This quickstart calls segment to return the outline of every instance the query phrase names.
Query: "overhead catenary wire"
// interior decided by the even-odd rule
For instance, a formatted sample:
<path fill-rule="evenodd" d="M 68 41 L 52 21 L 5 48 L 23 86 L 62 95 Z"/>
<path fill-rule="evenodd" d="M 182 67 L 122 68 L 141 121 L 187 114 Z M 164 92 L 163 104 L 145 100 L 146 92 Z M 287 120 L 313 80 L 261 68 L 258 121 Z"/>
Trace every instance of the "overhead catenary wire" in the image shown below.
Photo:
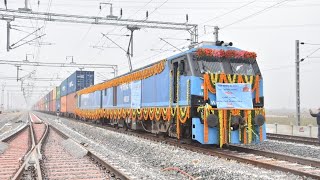
<path fill-rule="evenodd" d="M 232 13 L 243 8 L 248 6 L 256 2 L 257 1 L 259 0 L 253 0 L 255 1 L 251 1 L 239 7 L 233 9 L 227 12 L 220 15 L 216 16 L 215 17 L 205 21 L 206 22 L 204 22 L 200 24 L 204 24 L 211 21 L 222 17 Z"/>
<path fill-rule="evenodd" d="M 160 8 L 169 1 L 167 0 L 162 3 L 152 11 L 147 15 L 149 16 L 159 9 Z M 144 7 L 145 7 L 154 0 L 150 0 Z M 137 11 L 136 12 L 134 15 L 139 12 L 142 8 Z M 124 35 L 128 33 L 129 30 L 127 30 L 124 34 Z M 145 22 L 146 21 L 148 17 L 146 17 L 146 19 L 141 22 Z M 106 39 L 104 43 L 103 42 L 103 47 L 106 42 Z M 133 16 L 132 14 L 130 17 L 129 15 L 129 18 Z M 100 50 L 100 54 L 102 51 L 103 50 Z M 119 47 L 120 47 L 122 46 L 116 45 Z M 139 23 L 136 23 L 137 26 Z M 119 38 L 115 40 L 115 41 L 119 39 Z M 105 34 L 107 35 L 109 34 Z M 104 36 L 106 37 L 108 36 Z M 124 48 L 120 48 L 122 49 Z"/>
<path fill-rule="evenodd" d="M 35 61 L 38 61 L 39 59 L 40 54 L 41 50 L 41 43 L 44 42 L 40 40 L 43 40 L 40 38 L 44 36 L 42 35 L 39 36 L 36 32 L 36 34 L 38 37 L 33 39 L 37 40 L 38 46 L 37 50 L 35 45 L 34 51 L 35 57 Z M 48 5 L 46 13 L 47 11 L 47 13 L 51 11 L 50 10 L 52 4 L 52 0 L 49 0 L 49 4 Z M 40 33 L 45 34 L 45 31 L 47 23 L 48 22 L 44 21 L 44 26 L 43 24 L 42 32 Z M 37 19 L 36 21 L 36 25 L 37 29 L 39 27 L 39 23 Z M 25 97 L 26 102 L 29 102 L 29 98 L 28 100 L 26 96 Z M 39 12 L 39 0 L 38 3 L 37 9 Z M 29 0 L 29 4 L 32 9 L 32 7 L 31 2 Z M 30 20 L 30 21 L 32 25 L 33 28 L 34 26 L 31 19 Z M 36 71 L 37 71 L 37 67 L 32 68 Z M 33 75 L 36 76 L 36 73 Z M 20 85 L 23 86 L 23 84 Z"/>
<path fill-rule="evenodd" d="M 317 49 L 313 51 L 309 54 L 300 60 L 301 61 L 303 61 L 308 58 L 314 54 L 318 51 L 320 50 L 320 48 L 317 48 Z"/>
<path fill-rule="evenodd" d="M 274 2 L 272 1 L 267 1 L 270 2 Z M 167 3 L 172 3 L 170 2 L 169 2 Z M 250 2 L 252 2 L 251 0 Z"/>
<path fill-rule="evenodd" d="M 253 17 L 258 15 L 266 11 L 282 4 L 290 0 L 285 0 L 278 2 L 274 4 L 256 12 L 245 17 L 231 23 L 223 26 L 219 29 L 223 29 L 229 27 L 233 25 L 241 22 Z"/>
<path fill-rule="evenodd" d="M 153 0 L 149 0 L 143 7 L 139 9 L 134 13 L 128 16 L 130 17 L 127 18 L 130 18 L 136 14 L 140 11 L 145 7 L 150 4 Z M 112 30 L 107 33 L 105 33 L 105 34 L 109 35 L 108 34 L 113 32 L 117 27 L 114 27 Z M 103 47 L 107 41 L 107 40 L 106 38 L 102 45 Z M 101 43 L 101 38 L 100 38 L 98 43 L 94 44 L 97 45 L 100 41 Z M 99 54 L 103 51 L 101 50 L 97 53 Z M 128 29 L 125 33 L 126 34 L 128 33 Z M 119 39 L 121 38 L 117 38 L 116 41 Z M 95 58 L 92 59 L 95 60 L 96 56 Z"/>
<path fill-rule="evenodd" d="M 263 29 L 261 30 L 269 29 L 278 28 L 276 29 L 285 28 L 306 28 L 313 27 L 317 28 L 320 27 L 320 24 L 291 24 L 285 25 L 281 24 L 283 25 L 264 25 L 248 26 L 240 26 L 232 27 L 232 29 L 224 29 L 227 30 L 247 30 L 252 30 Z"/>
<path fill-rule="evenodd" d="M 228 24 L 221 27 L 220 29 L 226 28 L 233 25 L 241 22 L 253 17 L 258 15 L 266 11 L 271 9 L 284 3 L 287 1 L 290 1 L 288 0 L 284 0 L 279 2 L 278 2 L 270 6 L 263 8 L 263 9 L 258 11 L 243 18 L 233 22 L 233 23 Z M 207 35 L 205 34 L 200 36 L 199 37 L 199 38 L 204 37 L 202 36 Z M 186 43 L 181 43 L 183 44 L 177 45 L 180 46 L 184 44 Z M 209 33 L 207 34 L 209 34 L 213 32 L 213 31 Z M 241 7 L 240 5 L 239 9 Z"/>
<path fill-rule="evenodd" d="M 202 24 L 204 24 L 213 20 L 216 19 L 220 18 L 229 14 L 231 14 L 231 13 L 243 8 L 252 4 L 258 0 L 253 0 L 255 1 L 251 1 L 247 3 L 246 4 L 239 7 L 233 9 L 227 12 L 217 16 L 211 19 L 205 21 L 201 23 L 200 22 L 200 26 Z M 161 49 L 166 45 L 168 44 L 165 44 Z M 160 52 L 159 54 L 161 54 Z"/>
<path fill-rule="evenodd" d="M 224 2 L 206 1 L 202 2 L 197 1 L 191 2 L 176 2 L 172 1 L 174 2 L 166 2 L 171 5 L 164 8 L 162 9 L 168 10 L 172 10 L 184 8 L 184 9 L 189 8 L 193 8 L 196 10 L 204 10 L 221 9 L 225 9 L 229 7 L 232 5 L 247 3 L 252 2 L 250 1 L 236 1 L 228 3 L 229 2 Z M 134 2 L 129 1 L 129 3 L 125 3 L 119 2 L 121 1 L 116 1 L 114 6 L 112 7 L 117 8 L 126 8 L 126 10 L 130 10 L 133 11 L 138 8 L 142 8 L 139 4 L 135 5 L 127 5 L 129 4 L 133 4 Z M 95 5 L 91 4 L 81 5 L 79 4 L 55 3 L 55 7 L 67 7 L 88 8 L 86 9 L 96 7 Z M 315 2 L 313 3 L 304 3 L 303 1 L 303 4 L 290 5 L 285 7 L 285 8 L 298 7 L 312 7 L 319 6 L 320 4 Z M 161 4 L 163 2 L 153 2 L 149 4 L 152 4 L 151 8 L 154 8 L 157 4 Z M 276 1 L 274 1 L 258 1 L 261 3 L 272 3 Z M 254 6 L 254 8 L 260 8 L 263 6 L 257 5 Z M 289 0 L 292 2 L 298 2 L 298 3 L 302 1 L 293 0 Z M 217 5 L 221 5 L 219 4 L 227 4 L 227 6 L 217 6 Z M 216 6 L 211 7 L 209 6 L 208 8 L 208 5 L 214 5 Z M 147 1 L 142 1 L 141 4 L 146 2 Z M 99 1 L 94 2 L 98 4 Z M 198 6 L 200 5 L 205 5 L 203 6 Z M 280 8 L 282 7 L 278 7 L 276 8 Z M 196 4 L 197 6 L 194 5 Z"/>

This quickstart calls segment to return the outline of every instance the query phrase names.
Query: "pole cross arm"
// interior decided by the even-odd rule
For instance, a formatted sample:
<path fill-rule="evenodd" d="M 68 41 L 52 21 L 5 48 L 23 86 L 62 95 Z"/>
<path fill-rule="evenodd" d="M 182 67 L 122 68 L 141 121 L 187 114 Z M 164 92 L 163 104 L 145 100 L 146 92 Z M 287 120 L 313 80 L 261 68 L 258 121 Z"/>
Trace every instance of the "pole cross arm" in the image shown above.
<path fill-rule="evenodd" d="M 54 67 L 68 67 L 85 68 L 98 68 L 102 69 L 105 68 L 109 68 L 114 70 L 117 69 L 118 66 L 117 65 L 101 64 L 83 64 L 71 63 L 73 64 L 67 63 L 59 63 L 41 62 L 35 62 L 23 60 L 21 61 L 20 61 L 2 60 L 0 60 L 0 64 L 14 65 L 17 66 L 37 66 Z"/>
<path fill-rule="evenodd" d="M 42 20 L 46 21 L 67 22 L 73 23 L 92 24 L 104 25 L 125 26 L 135 26 L 141 28 L 151 28 L 162 29 L 185 30 L 189 30 L 193 29 L 198 26 L 196 24 L 180 23 L 173 22 L 153 21 L 142 20 L 128 19 L 115 19 L 104 17 L 94 16 L 72 15 L 67 14 L 49 13 L 43 12 L 23 11 L 7 9 L 0 8 L 0 16 L 2 20 L 9 19 L 23 19 Z"/>
<path fill-rule="evenodd" d="M 48 82 L 56 81 L 60 82 L 64 80 L 65 79 L 59 78 L 29 78 L 31 79 L 26 79 L 24 80 L 37 81 L 50 81 Z M 0 75 L 0 79 L 3 80 L 9 81 L 18 79 L 15 77 L 1 77 Z"/>

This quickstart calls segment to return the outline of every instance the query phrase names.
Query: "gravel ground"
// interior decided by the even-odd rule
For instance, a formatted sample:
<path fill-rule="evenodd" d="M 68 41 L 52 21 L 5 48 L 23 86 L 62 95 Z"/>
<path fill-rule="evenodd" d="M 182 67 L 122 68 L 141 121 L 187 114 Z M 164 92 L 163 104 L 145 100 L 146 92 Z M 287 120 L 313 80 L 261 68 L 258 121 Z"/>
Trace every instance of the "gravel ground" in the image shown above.
<path fill-rule="evenodd" d="M 8 143 L 2 142 L 0 142 L 0 155 L 5 152 L 5 151 L 8 147 L 9 146 Z"/>
<path fill-rule="evenodd" d="M 155 142 L 99 128 L 61 118 L 58 122 L 54 116 L 38 113 L 42 117 L 59 129 L 79 142 L 86 143 L 88 149 L 97 152 L 100 157 L 107 161 L 118 166 L 131 177 L 138 179 L 161 179 L 165 180 L 172 179 L 188 179 L 187 177 L 175 171 L 163 171 L 163 168 L 176 167 L 186 172 L 196 179 L 271 179 L 289 179 L 287 180 L 303 179 L 303 178 L 292 174 L 258 168 L 250 165 L 238 163 L 234 161 L 229 161 L 215 157 L 201 154 L 169 145 Z"/>
<path fill-rule="evenodd" d="M 320 160 L 320 147 L 318 146 L 308 145 L 296 143 L 287 142 L 272 140 L 267 140 L 264 142 L 259 144 L 253 145 L 243 145 L 243 146 L 265 151 L 269 151 L 291 155 L 307 158 L 313 159 Z"/>
<path fill-rule="evenodd" d="M 1 125 L 0 132 L 0 140 L 4 139 L 10 136 L 18 131 L 27 125 L 28 124 L 26 124 L 28 120 L 27 113 L 24 113 L 18 116 L 11 117 L 10 115 L 11 118 L 6 118 L 1 119 L 2 127 Z"/>
<path fill-rule="evenodd" d="M 0 129 L 4 127 L 6 124 L 10 123 L 14 123 L 17 119 L 18 118 L 23 114 L 20 113 L 12 113 L 8 114 L 1 114 L 0 117 Z"/>
<path fill-rule="evenodd" d="M 69 139 L 62 141 L 61 145 L 62 145 L 67 152 L 76 158 L 82 158 L 87 155 L 88 151 L 82 146 L 71 139 L 69 137 Z"/>

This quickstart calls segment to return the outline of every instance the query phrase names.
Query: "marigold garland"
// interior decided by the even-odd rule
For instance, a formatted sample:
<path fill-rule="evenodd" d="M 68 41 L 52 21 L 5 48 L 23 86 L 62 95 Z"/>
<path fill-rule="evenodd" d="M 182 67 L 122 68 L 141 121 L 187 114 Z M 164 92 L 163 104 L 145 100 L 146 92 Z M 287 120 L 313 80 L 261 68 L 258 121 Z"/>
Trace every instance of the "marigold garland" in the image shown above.
<path fill-rule="evenodd" d="M 224 129 L 223 124 L 224 126 L 223 121 L 223 110 L 220 109 L 218 113 L 219 121 L 219 142 L 220 148 L 223 146 L 224 142 Z"/>
<path fill-rule="evenodd" d="M 263 140 L 263 128 L 261 125 L 259 128 L 259 139 L 261 143 Z M 255 115 L 262 114 L 265 118 L 265 110 L 263 109 L 258 110 L 260 111 L 255 111 Z"/>
<path fill-rule="evenodd" d="M 228 74 L 227 76 L 229 84 L 230 83 L 235 83 L 236 82 L 237 74 L 233 75 L 233 77 L 231 77 L 231 74 Z"/>
<path fill-rule="evenodd" d="M 224 142 L 223 140 L 224 144 L 227 144 L 227 138 L 226 138 L 228 134 L 227 121 L 227 111 L 225 110 L 223 110 L 223 120 L 224 128 L 223 126 L 224 130 Z"/>
<path fill-rule="evenodd" d="M 129 83 L 135 81 L 145 79 L 149 77 L 153 76 L 160 73 L 164 70 L 166 62 L 166 60 L 162 60 L 158 63 L 153 65 L 152 66 L 142 70 L 128 74 L 129 75 L 122 76 L 109 81 L 86 88 L 77 92 L 78 94 L 79 95 L 84 94 L 88 94 L 96 91 L 100 91 L 105 89 L 123 84 Z"/>
<path fill-rule="evenodd" d="M 208 141 L 208 130 L 207 115 L 208 117 L 209 113 L 207 113 L 207 108 L 205 107 L 203 111 L 203 115 L 204 127 L 204 142 L 207 143 Z"/>
<path fill-rule="evenodd" d="M 252 126 L 252 121 L 251 110 L 248 110 L 247 114 L 248 118 L 247 116 L 248 122 L 248 131 L 249 129 L 248 136 L 248 143 L 249 145 L 252 141 L 252 129 L 253 131 Z"/>
<path fill-rule="evenodd" d="M 225 58 L 232 59 L 256 59 L 257 56 L 255 52 L 251 52 L 239 50 L 218 50 L 205 48 L 201 48 L 196 51 L 196 55 L 198 58 L 207 57 Z"/>
<path fill-rule="evenodd" d="M 232 111 L 229 111 L 229 116 L 228 123 L 229 121 L 228 126 L 228 133 L 229 131 L 228 136 L 228 143 L 231 143 L 231 123 Z"/>
<path fill-rule="evenodd" d="M 109 119 L 116 119 L 118 120 L 128 118 L 129 118 L 133 120 L 139 119 L 137 120 L 158 120 L 156 121 L 162 120 L 166 121 L 171 119 L 171 117 L 176 117 L 176 118 L 180 123 L 184 124 L 190 117 L 190 106 L 185 106 L 181 107 L 177 107 L 179 108 L 173 107 L 174 108 L 166 107 L 153 107 L 137 109 L 126 108 L 112 109 L 101 109 L 93 110 L 77 109 L 75 110 L 75 114 L 81 118 L 94 119 L 106 118 Z"/>
<path fill-rule="evenodd" d="M 208 130 L 207 117 L 210 113 L 214 115 L 214 111 L 218 111 L 219 123 L 219 143 L 220 147 L 227 143 L 228 138 L 230 144 L 231 140 L 231 116 L 241 115 L 241 112 L 243 112 L 243 117 L 246 122 L 245 124 L 248 124 L 252 129 L 252 113 L 259 114 L 261 114 L 265 116 L 263 108 L 245 109 L 244 110 L 236 109 L 223 109 L 213 108 L 209 105 L 207 103 L 207 105 L 200 107 L 199 106 L 197 110 L 199 113 L 202 109 L 202 113 L 204 122 L 204 143 L 208 142 Z M 247 134 L 247 128 L 243 128 L 246 126 L 240 126 L 239 133 L 239 141 L 241 141 L 245 144 L 253 142 L 252 141 L 252 133 L 250 138 L 250 133 Z M 262 126 L 260 126 L 259 137 L 260 135 L 260 141 L 264 140 L 263 139 L 263 135 Z M 229 119 L 228 117 L 229 114 Z"/>
<path fill-rule="evenodd" d="M 177 95 L 176 99 L 177 103 L 176 101 L 176 109 L 180 108 L 179 107 L 180 93 L 180 73 L 181 72 L 177 71 L 177 81 L 176 85 L 177 83 L 176 95 L 177 93 L 176 97 Z M 176 124 L 176 129 L 177 139 L 180 139 L 180 125 L 179 114 L 181 113 L 177 112 L 176 115 L 177 113 Z"/>
<path fill-rule="evenodd" d="M 127 108 L 111 109 L 86 110 L 78 109 L 75 110 L 76 115 L 82 118 L 93 119 L 97 119 L 105 117 L 118 120 L 118 116 L 121 120 L 123 117 L 128 118 L 131 116 L 132 120 L 136 120 L 137 116 L 141 120 L 150 120 L 150 115 L 155 118 L 159 118 L 165 121 L 171 119 L 171 114 L 173 111 L 176 116 L 175 117 L 179 120 L 176 122 L 184 124 L 190 117 L 190 107 L 189 106 L 185 107 L 174 108 L 166 107 L 155 107 L 136 109 Z M 265 112 L 263 108 L 256 108 L 252 110 L 241 110 L 237 109 L 227 110 L 222 110 L 218 111 L 219 117 L 220 126 L 219 137 L 220 146 L 227 143 L 228 138 L 230 143 L 231 139 L 231 133 L 230 129 L 231 115 L 241 115 L 240 111 L 244 113 L 244 118 L 248 125 L 248 129 L 252 128 L 252 113 L 256 114 L 254 115 L 261 114 L 265 116 Z M 203 111 L 204 123 L 204 141 L 208 143 L 208 126 L 206 122 L 207 117 L 210 113 L 214 113 L 214 110 L 219 110 L 208 105 L 204 107 Z M 249 135 L 253 132 L 247 132 L 245 127 L 239 130 L 239 136 L 240 140 L 242 139 L 243 143 L 251 143 L 253 138 Z M 263 139 L 263 134 L 262 127 L 259 127 L 259 137 L 261 142 Z M 227 114 L 229 114 L 229 118 L 227 118 Z M 229 133 L 229 137 L 227 137 Z"/>
<path fill-rule="evenodd" d="M 245 128 L 243 128 L 243 144 L 247 144 L 248 142 L 247 133 L 247 129 Z M 248 125 L 248 119 L 247 121 L 248 115 L 248 111 L 244 111 L 244 120 L 246 125 Z"/>
<path fill-rule="evenodd" d="M 155 119 L 158 121 L 160 121 L 161 117 L 161 108 L 155 108 Z"/>
<path fill-rule="evenodd" d="M 155 112 L 154 108 L 149 108 L 149 116 L 150 120 L 153 120 L 154 118 Z"/>
<path fill-rule="evenodd" d="M 137 116 L 135 115 L 137 114 L 135 108 L 134 110 L 133 108 L 132 113 L 131 119 L 134 121 L 135 121 Z"/>

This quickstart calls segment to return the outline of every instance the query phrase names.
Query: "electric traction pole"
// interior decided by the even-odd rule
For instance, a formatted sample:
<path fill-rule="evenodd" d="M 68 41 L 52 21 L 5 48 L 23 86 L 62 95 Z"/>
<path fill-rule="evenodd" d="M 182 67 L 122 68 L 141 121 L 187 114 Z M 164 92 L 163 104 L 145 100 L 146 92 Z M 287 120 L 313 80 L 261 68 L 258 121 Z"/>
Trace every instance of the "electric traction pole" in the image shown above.
<path fill-rule="evenodd" d="M 7 23 L 7 52 L 11 51 L 10 50 L 10 31 L 11 27 L 10 22 L 12 22 L 8 20 Z"/>
<path fill-rule="evenodd" d="M 9 109 L 9 91 L 7 91 L 7 112 Z"/>
<path fill-rule="evenodd" d="M 3 83 L 2 85 L 2 89 L 1 92 L 2 90 L 1 97 L 2 95 L 1 102 L 1 111 L 4 111 L 4 95 L 5 83 Z"/>
<path fill-rule="evenodd" d="M 296 65 L 296 111 L 297 123 L 299 127 L 300 125 L 300 66 L 299 49 L 299 44 L 300 44 L 299 40 L 296 40 L 295 45 L 295 53 L 296 57 L 295 61 Z"/>

